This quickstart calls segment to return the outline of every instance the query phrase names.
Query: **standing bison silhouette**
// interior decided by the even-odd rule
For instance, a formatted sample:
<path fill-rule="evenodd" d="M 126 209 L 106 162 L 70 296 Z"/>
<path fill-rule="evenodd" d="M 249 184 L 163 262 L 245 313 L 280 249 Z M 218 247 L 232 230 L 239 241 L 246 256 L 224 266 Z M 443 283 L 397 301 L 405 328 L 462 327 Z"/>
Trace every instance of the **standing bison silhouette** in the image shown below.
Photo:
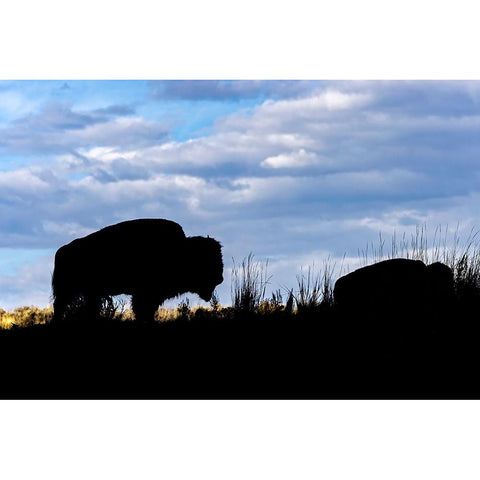
<path fill-rule="evenodd" d="M 89 317 L 99 312 L 102 300 L 111 296 L 122 294 L 131 295 L 133 311 L 137 320 L 144 322 L 153 321 L 155 312 L 165 300 L 187 292 L 197 293 L 204 301 L 210 301 L 216 286 L 223 281 L 223 264 L 220 243 L 212 238 L 196 236 L 186 237 L 181 226 L 173 221 L 161 219 L 137 219 L 112 225 L 63 246 L 56 252 L 52 284 L 54 307 L 54 320 L 63 319 L 68 308 L 80 300 L 84 301 Z"/>
<path fill-rule="evenodd" d="M 391 259 L 361 268 L 338 279 L 334 288 L 334 300 L 337 308 L 354 313 L 388 314 L 393 316 L 407 314 L 420 315 L 441 312 L 443 307 L 448 307 L 454 296 L 454 283 L 452 270 L 444 264 L 437 262 L 427 266 L 422 261 L 406 259 Z"/>

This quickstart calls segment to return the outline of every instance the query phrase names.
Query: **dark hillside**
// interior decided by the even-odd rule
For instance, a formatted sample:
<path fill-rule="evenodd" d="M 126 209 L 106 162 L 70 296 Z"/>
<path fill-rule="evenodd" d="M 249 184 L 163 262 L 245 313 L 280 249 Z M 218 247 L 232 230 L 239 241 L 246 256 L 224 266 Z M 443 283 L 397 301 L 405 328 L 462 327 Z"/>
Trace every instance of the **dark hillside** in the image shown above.
<path fill-rule="evenodd" d="M 266 312 L 243 313 L 232 309 L 199 310 L 175 321 L 143 325 L 128 321 L 97 319 L 87 322 L 79 320 L 0 331 L 0 356 L 2 364 L 1 398 L 82 398 L 129 399 L 156 398 L 220 399 L 241 398 L 279 399 L 444 398 L 480 398 L 480 389 L 476 374 L 480 365 L 478 305 L 473 301 L 454 304 L 451 309 L 434 318 L 396 316 L 394 312 L 379 316 L 343 316 L 331 306 L 321 305 L 310 311 L 287 314 L 282 307 Z"/>

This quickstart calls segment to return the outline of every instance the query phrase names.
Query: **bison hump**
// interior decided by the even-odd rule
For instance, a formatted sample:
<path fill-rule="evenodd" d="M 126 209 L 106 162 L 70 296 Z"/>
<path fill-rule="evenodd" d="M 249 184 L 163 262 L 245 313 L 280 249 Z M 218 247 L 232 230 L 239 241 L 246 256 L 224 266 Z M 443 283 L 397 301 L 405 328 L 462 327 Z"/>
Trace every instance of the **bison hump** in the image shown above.
<path fill-rule="evenodd" d="M 160 238 L 164 237 L 181 238 L 186 238 L 182 228 L 178 223 L 164 219 L 135 219 L 108 226 L 91 235 L 116 236 L 147 237 L 153 237 Z"/>

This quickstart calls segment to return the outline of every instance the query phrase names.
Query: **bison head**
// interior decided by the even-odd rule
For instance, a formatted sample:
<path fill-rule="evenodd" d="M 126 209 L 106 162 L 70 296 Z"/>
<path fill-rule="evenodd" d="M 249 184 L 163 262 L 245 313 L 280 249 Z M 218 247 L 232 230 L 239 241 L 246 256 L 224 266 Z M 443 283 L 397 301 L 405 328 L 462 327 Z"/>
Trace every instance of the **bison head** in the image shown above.
<path fill-rule="evenodd" d="M 190 280 L 191 284 L 189 290 L 197 294 L 205 301 L 210 301 L 216 286 L 223 282 L 223 263 L 221 251 L 221 244 L 212 238 L 198 237 L 187 237 L 187 259 L 190 271 Z"/>

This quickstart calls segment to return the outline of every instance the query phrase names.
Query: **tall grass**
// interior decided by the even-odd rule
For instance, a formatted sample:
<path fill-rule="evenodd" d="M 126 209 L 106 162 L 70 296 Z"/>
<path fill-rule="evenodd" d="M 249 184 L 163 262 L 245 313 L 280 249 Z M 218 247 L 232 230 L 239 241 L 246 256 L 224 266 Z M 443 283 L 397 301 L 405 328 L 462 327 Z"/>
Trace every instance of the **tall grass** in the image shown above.
<path fill-rule="evenodd" d="M 316 309 L 320 305 L 322 293 L 322 288 L 320 274 L 321 273 L 315 272 L 314 265 L 308 267 L 307 273 L 305 275 L 303 272 L 299 275 L 297 275 L 297 280 L 298 288 L 294 296 L 298 311 L 310 311 Z"/>
<path fill-rule="evenodd" d="M 461 240 L 458 225 L 452 234 L 447 227 L 437 226 L 430 244 L 426 223 L 416 227 L 415 232 L 408 238 L 404 232 L 402 237 L 398 238 L 395 231 L 392 235 L 389 252 L 385 248 L 385 240 L 380 232 L 377 246 L 372 242 L 358 252 L 362 265 L 368 265 L 384 260 L 396 258 L 404 258 L 422 261 L 427 264 L 442 262 L 451 268 L 454 275 L 455 289 L 459 295 L 474 292 L 480 288 L 480 244 L 479 231 L 472 228 L 465 240 Z"/>
<path fill-rule="evenodd" d="M 302 268 L 300 273 L 297 277 L 297 289 L 286 289 L 287 299 L 284 305 L 281 290 L 274 291 L 271 298 L 266 299 L 266 289 L 271 277 L 267 275 L 268 261 L 264 263 L 254 260 L 253 254 L 249 254 L 240 264 L 232 269 L 232 302 L 234 310 L 242 312 L 250 312 L 269 313 L 281 311 L 293 313 L 296 305 L 296 311 L 302 313 L 315 311 L 321 306 L 333 306 L 333 296 L 334 274 L 336 265 L 329 256 L 324 262 L 323 267 L 319 272 L 314 264 L 308 267 L 305 274 Z"/>
<path fill-rule="evenodd" d="M 319 272 L 316 268 L 314 263 L 308 267 L 306 275 L 303 271 L 297 277 L 297 289 L 294 295 L 296 306 L 299 313 L 315 311 L 322 306 L 329 307 L 333 305 L 333 292 L 336 264 L 330 257 L 323 261 L 323 267 Z"/>
<path fill-rule="evenodd" d="M 266 288 L 270 279 L 267 274 L 268 264 L 268 260 L 264 263 L 258 261 L 254 261 L 254 256 L 251 252 L 242 262 L 240 266 L 235 265 L 235 261 L 233 260 L 231 291 L 232 301 L 234 309 L 243 312 L 251 312 L 255 310 L 265 298 Z"/>

